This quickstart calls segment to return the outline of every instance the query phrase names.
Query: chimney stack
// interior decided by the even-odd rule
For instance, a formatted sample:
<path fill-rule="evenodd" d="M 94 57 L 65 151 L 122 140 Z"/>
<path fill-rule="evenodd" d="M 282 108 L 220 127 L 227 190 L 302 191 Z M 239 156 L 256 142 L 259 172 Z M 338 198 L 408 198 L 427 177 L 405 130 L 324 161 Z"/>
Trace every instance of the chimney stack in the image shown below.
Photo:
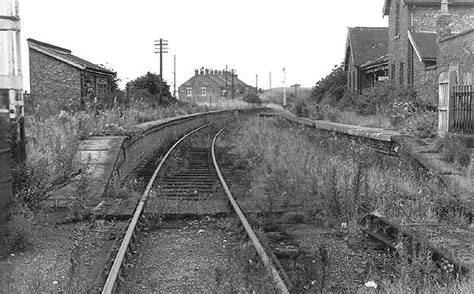
<path fill-rule="evenodd" d="M 203 66 L 200 70 L 200 75 L 204 75 L 204 69 Z"/>
<path fill-rule="evenodd" d="M 441 3 L 441 9 L 440 13 L 436 17 L 436 22 L 437 28 L 438 40 L 448 37 L 451 35 L 451 27 L 452 19 L 450 14 L 449 13 L 448 0 L 442 0 Z"/>
<path fill-rule="evenodd" d="M 197 69 L 195 69 L 195 76 L 198 76 L 199 72 L 199 70 Z"/>
<path fill-rule="evenodd" d="M 205 75 L 208 76 L 209 74 L 209 69 L 205 69 Z"/>

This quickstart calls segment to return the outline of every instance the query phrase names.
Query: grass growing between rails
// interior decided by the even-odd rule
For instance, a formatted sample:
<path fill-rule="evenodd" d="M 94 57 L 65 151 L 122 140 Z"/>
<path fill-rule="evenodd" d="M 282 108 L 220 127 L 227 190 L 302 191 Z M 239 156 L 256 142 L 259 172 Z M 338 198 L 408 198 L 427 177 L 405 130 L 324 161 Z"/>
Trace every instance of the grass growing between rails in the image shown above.
<path fill-rule="evenodd" d="M 248 193 L 241 193 L 237 198 L 244 210 L 251 208 L 260 212 L 264 219 L 253 221 L 265 231 L 272 227 L 283 228 L 282 222 L 299 224 L 291 228 L 290 236 L 298 236 L 300 243 L 313 249 L 303 255 L 314 260 L 324 259 L 318 251 L 329 250 L 330 260 L 339 260 L 333 256 L 337 247 L 340 252 L 345 252 L 347 246 L 352 247 L 356 236 L 360 234 L 359 221 L 367 212 L 375 212 L 386 217 L 395 223 L 404 224 L 424 222 L 455 222 L 462 228 L 468 223 L 459 209 L 463 204 L 449 191 L 443 188 L 435 174 L 427 174 L 405 157 L 396 158 L 383 156 L 345 141 L 330 137 L 274 119 L 259 119 L 255 118 L 241 123 L 232 134 L 223 137 L 220 144 L 234 147 L 230 152 L 236 158 L 240 158 L 237 166 L 246 165 L 250 180 Z M 374 266 L 368 262 L 365 269 L 361 270 L 366 279 L 375 278 L 388 291 L 396 287 L 409 292 L 415 289 L 422 291 L 451 288 L 453 282 L 446 278 L 435 278 L 439 273 L 434 269 L 426 268 L 426 263 L 395 264 L 395 270 L 400 274 L 409 270 L 415 272 L 423 271 L 426 275 L 398 275 L 392 278 L 371 274 L 380 265 Z M 333 271 L 344 262 L 337 264 L 328 264 L 328 274 L 315 271 L 314 286 L 335 290 L 340 290 L 331 280 L 330 275 L 338 275 Z M 308 228 L 303 224 L 311 224 L 311 228 L 321 229 L 321 233 L 315 235 L 314 240 L 309 240 Z M 302 255 L 301 251 L 295 250 L 294 263 L 288 263 L 291 271 L 299 267 L 292 266 Z M 326 240 L 330 244 L 318 243 L 328 235 L 334 236 Z M 292 251 L 285 250 L 285 255 L 292 255 Z M 286 212 L 282 218 L 276 212 Z M 342 237 L 342 242 L 331 241 Z M 274 238 L 281 240 L 281 234 Z M 312 289 L 311 283 L 305 285 Z M 282 220 L 291 218 L 291 222 Z"/>

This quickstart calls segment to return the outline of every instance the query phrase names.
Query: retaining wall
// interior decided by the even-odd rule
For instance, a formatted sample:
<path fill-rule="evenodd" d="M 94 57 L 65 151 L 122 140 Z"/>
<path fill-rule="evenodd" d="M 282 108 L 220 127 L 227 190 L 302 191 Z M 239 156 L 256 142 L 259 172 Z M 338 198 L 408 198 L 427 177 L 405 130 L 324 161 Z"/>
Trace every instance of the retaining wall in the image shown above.
<path fill-rule="evenodd" d="M 391 155 L 396 155 L 398 152 L 400 147 L 399 143 L 394 139 L 400 135 L 398 132 L 373 128 L 331 122 L 298 117 L 281 113 L 262 113 L 261 116 L 277 116 L 285 119 L 290 122 L 317 129 L 317 130 L 335 135 L 339 138 L 345 139 L 352 142 L 362 144 L 378 152 Z"/>

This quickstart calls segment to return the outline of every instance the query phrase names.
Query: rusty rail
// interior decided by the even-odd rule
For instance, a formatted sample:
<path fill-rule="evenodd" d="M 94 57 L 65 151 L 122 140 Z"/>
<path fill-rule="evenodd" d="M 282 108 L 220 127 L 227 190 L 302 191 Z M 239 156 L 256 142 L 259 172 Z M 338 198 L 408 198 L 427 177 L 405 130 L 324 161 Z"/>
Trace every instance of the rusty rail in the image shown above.
<path fill-rule="evenodd" d="M 271 261 L 250 225 L 235 199 L 229 189 L 223 177 L 218 165 L 215 154 L 215 142 L 220 133 L 224 130 L 222 128 L 215 136 L 213 140 L 211 149 L 213 162 L 218 176 L 223 187 L 232 206 L 234 210 L 238 216 L 245 230 L 260 258 L 268 271 L 280 293 L 289 293 L 288 289 L 277 271 L 271 262 Z"/>
<path fill-rule="evenodd" d="M 150 191 L 157 176 L 164 163 L 175 148 L 184 140 L 196 132 L 212 124 L 210 123 L 192 130 L 182 137 L 172 146 L 164 156 L 152 176 L 148 184 L 136 209 L 120 247 L 114 261 L 102 291 L 103 294 L 107 294 L 114 293 L 118 283 L 121 278 L 120 275 L 127 259 L 130 255 L 130 248 L 138 233 L 138 225 L 143 218 L 142 214 Z"/>
<path fill-rule="evenodd" d="M 362 220 L 363 228 L 363 232 L 377 241 L 382 243 L 393 252 L 397 252 L 399 249 L 404 248 L 410 257 L 416 256 L 423 248 L 428 251 L 433 262 L 447 273 L 453 275 L 457 278 L 467 277 L 470 271 L 469 267 L 456 260 L 446 253 L 432 246 L 425 240 L 403 229 L 396 225 L 391 223 L 385 218 L 373 214 L 369 214 Z"/>

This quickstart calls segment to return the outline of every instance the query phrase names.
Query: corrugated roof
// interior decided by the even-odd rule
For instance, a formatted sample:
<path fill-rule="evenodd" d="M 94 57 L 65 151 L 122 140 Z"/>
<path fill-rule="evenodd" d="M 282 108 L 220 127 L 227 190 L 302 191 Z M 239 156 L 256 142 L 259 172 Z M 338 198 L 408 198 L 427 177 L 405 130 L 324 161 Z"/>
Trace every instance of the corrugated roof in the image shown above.
<path fill-rule="evenodd" d="M 441 4 L 441 0 L 403 0 L 403 3 L 409 5 L 422 5 L 420 6 L 426 5 L 430 5 L 428 6 L 435 5 L 439 5 Z M 474 0 L 449 0 L 449 5 L 467 5 L 469 6 L 474 5 Z M 384 4 L 383 13 L 384 15 L 388 15 L 390 12 L 390 4 L 392 0 L 384 0 Z"/>
<path fill-rule="evenodd" d="M 418 32 L 412 33 L 415 44 L 411 44 L 418 49 L 419 57 L 423 60 L 436 60 L 438 51 L 437 38 L 437 34 L 428 32 L 424 33 Z"/>
<path fill-rule="evenodd" d="M 384 27 L 356 27 L 354 28 L 349 28 L 348 32 L 348 36 L 349 40 L 348 44 L 351 48 L 355 66 L 359 66 L 369 61 L 388 53 L 388 28 Z"/>
<path fill-rule="evenodd" d="M 76 67 L 83 69 L 88 69 L 101 72 L 106 74 L 110 74 L 115 75 L 115 73 L 105 68 L 71 54 L 71 51 L 68 49 L 47 43 L 39 41 L 30 38 L 27 39 L 29 47 L 37 50 L 52 57 L 68 63 Z"/>

